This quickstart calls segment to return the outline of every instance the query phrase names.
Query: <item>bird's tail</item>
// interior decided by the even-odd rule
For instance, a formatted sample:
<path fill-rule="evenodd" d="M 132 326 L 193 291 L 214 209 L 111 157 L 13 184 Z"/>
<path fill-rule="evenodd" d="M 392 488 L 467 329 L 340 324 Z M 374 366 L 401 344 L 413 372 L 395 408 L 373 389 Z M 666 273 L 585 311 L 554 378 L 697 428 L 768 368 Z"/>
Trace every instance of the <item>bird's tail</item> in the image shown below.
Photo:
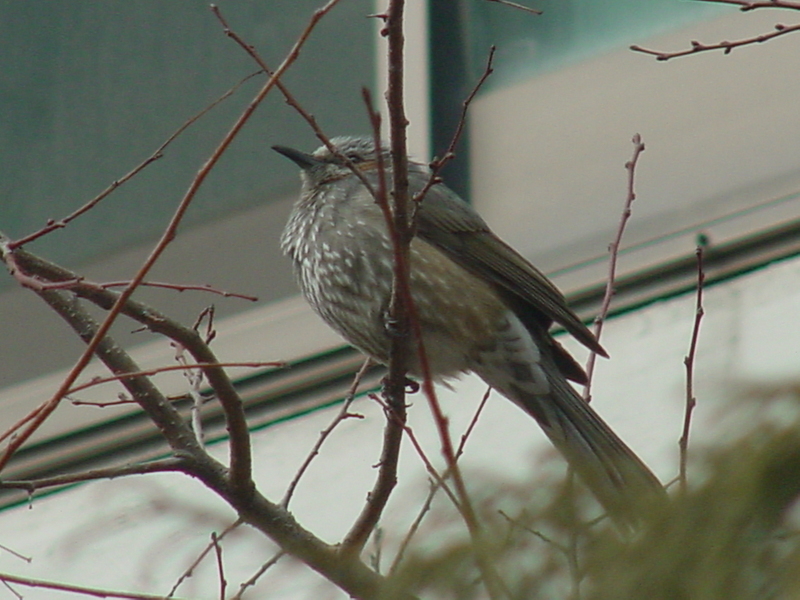
<path fill-rule="evenodd" d="M 631 525 L 640 520 L 640 512 L 642 508 L 664 503 L 666 499 L 664 488 L 656 477 L 634 452 L 626 445 L 564 378 L 553 365 L 545 362 L 543 366 L 550 382 L 550 393 L 538 395 L 517 391 L 511 399 L 535 418 L 548 437 L 608 512 L 617 520 Z"/>

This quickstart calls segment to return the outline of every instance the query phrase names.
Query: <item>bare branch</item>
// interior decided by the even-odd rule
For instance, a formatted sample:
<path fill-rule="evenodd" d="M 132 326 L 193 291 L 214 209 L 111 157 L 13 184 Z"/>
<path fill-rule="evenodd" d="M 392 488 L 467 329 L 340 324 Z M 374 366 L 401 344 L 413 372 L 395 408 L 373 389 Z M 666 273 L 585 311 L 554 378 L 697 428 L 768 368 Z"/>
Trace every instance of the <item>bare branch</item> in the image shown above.
<path fill-rule="evenodd" d="M 283 94 L 287 104 L 293 108 L 307 123 L 317 137 L 330 152 L 345 164 L 367 189 L 374 198 L 376 194 L 370 181 L 360 169 L 354 164 L 350 158 L 340 152 L 332 143 L 330 139 L 322 130 L 318 124 L 315 117 L 308 112 L 297 100 L 281 80 L 275 83 L 279 90 Z M 223 27 L 223 32 L 247 52 L 268 75 L 272 75 L 272 71 L 252 45 L 248 44 L 233 30 L 229 26 L 218 6 L 212 4 L 211 9 Z M 333 0 L 319 10 L 329 11 L 339 0 Z"/>
<path fill-rule="evenodd" d="M 489 2 L 493 2 L 511 7 L 512 8 L 520 10 L 531 13 L 532 14 L 539 15 L 543 14 L 541 10 L 534 9 L 508 0 L 485 0 Z"/>
<path fill-rule="evenodd" d="M 697 402 L 694 393 L 694 369 L 700 326 L 704 313 L 702 301 L 705 276 L 703 265 L 703 245 L 698 245 L 696 249 L 697 265 L 697 284 L 695 316 L 688 356 L 684 360 L 686 372 L 686 389 L 684 419 L 682 433 L 679 443 L 680 457 L 679 488 L 682 493 L 687 492 L 687 473 L 689 437 L 692 414 Z"/>
<path fill-rule="evenodd" d="M 406 374 L 408 366 L 407 343 L 409 326 L 408 321 L 407 304 L 398 297 L 397 287 L 401 278 L 405 277 L 406 290 L 408 285 L 408 237 L 403 237 L 403 232 L 408 230 L 408 218 L 403 210 L 404 226 L 399 227 L 395 217 L 399 202 L 395 196 L 395 206 L 390 208 L 386 168 L 380 136 L 381 116 L 374 109 L 368 89 L 363 88 L 362 93 L 372 128 L 377 160 L 378 188 L 375 199 L 383 214 L 394 252 L 394 275 L 393 292 L 389 312 L 390 325 L 396 332 L 392 339 L 388 374 L 383 383 L 383 392 L 387 401 L 383 405 L 386 418 L 378 475 L 363 509 L 341 544 L 343 554 L 356 554 L 360 553 L 379 520 L 397 481 L 397 469 L 404 426 L 406 422 L 405 388 L 407 383 Z M 398 180 L 395 170 L 393 180 Z M 406 200 L 407 196 L 407 181 L 406 177 Z"/>
<path fill-rule="evenodd" d="M 24 425 L 36 418 L 39 412 L 43 410 L 43 406 L 41 405 L 31 411 L 26 415 L 20 419 L 0 435 L 0 443 L 11 436 Z"/>
<path fill-rule="evenodd" d="M 190 291 L 203 291 L 220 295 L 224 297 L 238 298 L 254 302 L 258 301 L 257 297 L 249 295 L 217 289 L 209 284 L 179 284 L 163 282 L 143 281 L 138 285 L 149 287 L 156 287 L 175 290 L 179 292 Z M 123 287 L 131 284 L 129 281 L 118 281 L 116 282 L 107 282 L 95 284 L 104 289 L 116 287 Z"/>
<path fill-rule="evenodd" d="M 183 472 L 186 467 L 186 460 L 179 457 L 171 457 L 165 459 L 135 464 L 95 469 L 78 473 L 62 475 L 38 479 L 26 480 L 0 480 L 0 489 L 21 489 L 31 493 L 39 490 L 82 482 L 104 479 L 111 479 L 133 475 L 168 472 Z"/>
<path fill-rule="evenodd" d="M 219 542 L 242 523 L 242 519 L 238 519 L 223 530 L 219 535 L 215 535 L 212 540 L 189 566 L 178 579 L 168 594 L 166 598 L 172 598 L 177 590 L 183 582 L 191 576 L 193 572 L 202 561 L 215 546 Z"/>
<path fill-rule="evenodd" d="M 371 359 L 367 358 L 355 376 L 353 382 L 346 395 L 342 406 L 339 412 L 327 428 L 323 430 L 310 452 L 290 483 L 284 496 L 281 502 L 282 507 L 287 508 L 297 486 L 300 480 L 314 459 L 319 453 L 322 446 L 328 437 L 341 422 L 348 418 L 362 418 L 361 416 L 349 412 L 349 409 L 356 396 L 357 391 L 361 381 L 372 363 Z"/>
<path fill-rule="evenodd" d="M 441 158 L 435 158 L 430 164 L 431 173 L 429 178 L 424 187 L 414 195 L 413 200 L 416 203 L 421 202 L 431 187 L 440 181 L 439 174 L 445 165 L 455 157 L 455 151 L 464 129 L 466 123 L 469 107 L 478 92 L 488 78 L 493 72 L 493 60 L 496 49 L 497 48 L 491 45 L 486 66 L 482 75 L 467 98 L 462 102 L 462 109 L 458 123 L 449 145 Z"/>
<path fill-rule="evenodd" d="M 435 496 L 442 487 L 443 482 L 449 477 L 449 471 L 443 474 L 441 479 L 432 478 L 429 493 L 418 514 L 405 536 L 402 542 L 389 570 L 390 574 L 395 573 L 404 555 L 406 550 L 417 531 L 423 519 L 430 509 L 431 504 Z M 461 439 L 456 455 L 458 460 L 462 454 L 466 444 L 491 394 L 492 389 L 490 386 L 485 393 L 466 430 Z M 458 504 L 451 492 L 446 490 L 451 499 L 457 507 Z M 413 439 L 413 432 L 410 433 L 410 428 L 405 429 Z M 418 451 L 424 458 L 424 454 L 419 447 Z"/>
<path fill-rule="evenodd" d="M 103 598 L 119 598 L 129 600 L 168 600 L 163 596 L 154 595 L 139 593 L 131 593 L 91 587 L 72 585 L 51 581 L 19 576 L 6 573 L 0 573 L 0 581 L 7 583 L 13 583 L 29 587 L 48 589 Z"/>
<path fill-rule="evenodd" d="M 68 292 L 53 290 L 43 290 L 36 293 L 66 322 L 85 343 L 97 340 L 94 351 L 97 356 L 110 371 L 118 375 L 133 373 L 141 371 L 133 359 L 111 338 L 106 335 L 98 336 L 101 327 L 78 302 L 77 298 Z M 176 453 L 204 453 L 197 445 L 179 413 L 146 376 L 137 376 L 122 379 L 121 383 L 153 421 Z M 10 456 L 10 451 L 21 436 L 11 440 L 4 454 Z M 38 419 L 48 406 L 55 410 L 51 400 L 42 405 L 43 410 L 36 415 Z"/>
<path fill-rule="evenodd" d="M 101 401 L 86 401 L 75 398 L 71 396 L 66 396 L 72 406 L 89 406 L 99 408 L 106 408 L 112 406 L 117 406 L 127 404 L 136 404 L 135 400 L 122 393 L 118 393 L 117 400 Z M 171 401 L 179 398 L 182 399 L 186 396 L 181 396 L 177 398 L 173 396 L 167 397 Z"/>
<path fill-rule="evenodd" d="M 271 559 L 265 563 L 246 581 L 241 584 L 239 590 L 230 600 L 241 600 L 244 593 L 248 588 L 254 586 L 257 581 L 266 571 L 277 563 L 286 553 L 283 551 L 278 551 Z"/>
<path fill-rule="evenodd" d="M 17 599 L 18 600 L 24 600 L 24 597 L 18 592 L 16 590 L 10 583 L 4 580 L 2 580 L 3 585 L 14 595 Z"/>
<path fill-rule="evenodd" d="M 481 528 L 461 475 L 449 430 L 449 423 L 437 399 L 423 342 L 423 335 L 410 290 L 408 254 L 413 228 L 409 220 L 408 163 L 406 140 L 407 118 L 404 111 L 403 98 L 404 63 L 403 0 L 390 0 L 384 31 L 389 41 L 389 75 L 387 99 L 391 137 L 391 150 L 393 181 L 393 234 L 400 244 L 394 244 L 394 261 L 393 286 L 390 314 L 396 333 L 392 338 L 389 368 L 385 393 L 393 410 L 399 410 L 404 397 L 405 377 L 408 365 L 405 347 L 405 337 L 409 331 L 413 332 L 422 379 L 422 388 L 432 413 L 440 440 L 442 452 L 453 478 L 459 502 L 458 506 L 471 537 L 476 558 L 489 596 L 494 599 L 503 595 L 504 586 L 486 553 L 487 545 L 483 539 Z"/>
<path fill-rule="evenodd" d="M 212 545 L 215 552 L 219 583 L 220 587 L 219 594 L 219 600 L 225 600 L 225 595 L 227 584 L 224 571 L 224 565 L 222 557 L 222 548 L 219 543 L 219 539 L 215 531 L 211 533 Z"/>
<path fill-rule="evenodd" d="M 0 544 L 0 550 L 4 551 L 10 554 L 16 558 L 30 564 L 32 562 L 32 558 L 28 556 L 22 554 L 18 552 L 7 546 Z"/>
<path fill-rule="evenodd" d="M 790 0 L 762 0 L 758 1 L 740 0 L 702 0 L 705 2 L 710 3 L 725 4 L 739 6 L 741 11 L 745 12 L 761 8 L 778 8 L 796 10 L 800 10 L 800 2 L 794 2 Z"/>
<path fill-rule="evenodd" d="M 460 509 L 460 502 L 456 492 L 452 491 L 446 484 L 445 475 L 438 472 L 430 459 L 425 452 L 422 446 L 411 427 L 405 424 L 402 428 L 412 445 L 415 451 L 422 461 L 427 471 L 431 477 L 445 492 L 455 507 Z M 388 413 L 387 406 L 384 400 L 374 394 L 370 394 L 370 398 L 375 401 L 383 407 L 384 411 Z"/>
<path fill-rule="evenodd" d="M 119 308 L 122 313 L 146 326 L 152 331 L 163 335 L 177 342 L 187 349 L 198 363 L 208 365 L 220 364 L 215 355 L 197 332 L 181 325 L 150 307 L 129 299 Z M 107 310 L 116 305 L 121 296 L 117 293 L 86 284 L 74 273 L 29 253 L 21 248 L 10 254 L 17 268 L 33 274 L 40 281 L 74 281 L 71 292 Z M 238 444 L 248 445 L 249 436 L 243 412 L 241 399 L 224 370 L 218 367 L 206 366 L 203 370 L 225 413 L 231 435 L 232 453 L 239 453 Z M 48 410 L 52 412 L 55 408 L 52 398 L 36 410 L 36 415 L 29 420 L 43 422 L 42 413 Z M 118 373 L 129 373 L 142 371 L 138 368 L 121 369 Z M 38 294 L 53 294 L 62 292 L 42 290 Z M 25 431 L 29 434 L 35 429 L 29 425 Z M 249 446 L 242 451 L 249 456 Z M 4 238 L 0 234 L 0 251 Z M 9 447 L 5 451 L 10 457 Z"/>
<path fill-rule="evenodd" d="M 221 96 L 198 113 L 189 119 L 172 134 L 146 159 L 127 174 L 121 178 L 112 182 L 109 186 L 94 198 L 69 215 L 59 220 L 50 220 L 45 227 L 24 237 L 9 243 L 10 250 L 20 247 L 53 231 L 64 227 L 72 221 L 91 209 L 111 193 L 155 161 L 163 157 L 164 150 L 187 129 L 218 105 L 233 94 L 246 82 L 261 72 L 256 72 L 245 77 Z"/>
<path fill-rule="evenodd" d="M 671 52 L 658 51 L 635 45 L 630 46 L 630 50 L 654 56 L 660 61 L 666 61 L 673 58 L 711 51 L 720 50 L 727 55 L 735 48 L 766 42 L 773 39 L 793 32 L 800 31 L 800 24 L 787 25 L 781 24 L 776 24 L 773 31 L 755 36 L 734 41 L 722 41 L 716 44 L 706 44 L 693 40 L 689 49 Z M 761 0 L 757 1 L 741 0 L 702 0 L 707 2 L 737 6 L 744 12 L 766 8 L 794 10 L 800 10 L 800 2 L 788 0 Z"/>
<path fill-rule="evenodd" d="M 616 273 L 618 256 L 623 235 L 627 222 L 631 215 L 632 204 L 636 197 L 634 186 L 635 172 L 639 157 L 646 148 L 638 133 L 633 136 L 632 141 L 634 148 L 632 158 L 625 165 L 628 175 L 627 194 L 620 220 L 614 240 L 609 245 L 609 265 L 605 291 L 600 310 L 594 322 L 594 331 L 595 337 L 599 342 L 604 322 L 610 309 L 611 301 L 615 293 Z M 587 382 L 584 388 L 584 398 L 587 402 L 591 402 L 591 385 L 597 356 L 596 352 L 591 352 L 588 359 L 586 368 Z"/>
<path fill-rule="evenodd" d="M 235 509 L 244 521 L 270 537 L 287 553 L 295 556 L 355 598 L 364 599 L 378 598 L 386 580 L 353 556 L 343 556 L 337 547 L 325 543 L 299 524 L 291 513 L 271 502 L 256 491 L 247 496 L 230 488 L 224 468 L 215 465 L 210 458 L 205 463 L 194 469 L 193 474 L 217 493 Z M 401 592 L 397 600 L 411 600 L 412 596 Z"/>
<path fill-rule="evenodd" d="M 175 365 L 171 365 L 128 373 L 124 373 L 108 377 L 99 378 L 95 378 L 83 384 L 79 384 L 67 391 L 67 395 L 71 395 L 89 388 L 111 382 L 142 376 L 150 376 L 166 372 L 175 371 L 180 371 L 198 368 L 202 369 L 211 368 L 229 368 L 233 367 L 248 368 L 273 367 L 281 368 L 286 367 L 288 363 L 278 362 L 220 362 L 216 363 L 191 363 Z"/>

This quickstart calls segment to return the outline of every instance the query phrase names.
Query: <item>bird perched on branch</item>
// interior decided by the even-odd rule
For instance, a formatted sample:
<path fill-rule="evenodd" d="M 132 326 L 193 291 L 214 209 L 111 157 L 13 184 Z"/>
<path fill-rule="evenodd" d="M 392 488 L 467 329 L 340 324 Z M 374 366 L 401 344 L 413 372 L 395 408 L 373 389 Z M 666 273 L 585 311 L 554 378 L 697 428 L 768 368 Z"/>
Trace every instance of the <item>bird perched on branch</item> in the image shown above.
<path fill-rule="evenodd" d="M 431 373 L 438 380 L 473 372 L 532 416 L 606 509 L 624 520 L 632 520 L 624 514 L 631 498 L 641 495 L 662 498 L 664 491 L 656 477 L 567 382 L 586 383 L 586 372 L 548 332 L 556 322 L 593 352 L 608 356 L 592 333 L 569 308 L 562 294 L 543 274 L 491 231 L 481 217 L 442 182 L 431 186 L 416 209 L 413 238 L 409 250 L 409 284 Z M 301 291 L 314 310 L 349 342 L 379 362 L 388 363 L 392 332 L 387 318 L 393 283 L 393 250 L 383 212 L 366 186 L 341 157 L 345 155 L 375 189 L 379 188 L 378 159 L 373 139 L 344 137 L 331 140 L 339 153 L 331 153 L 324 145 L 312 154 L 281 146 L 272 147 L 301 168 L 302 189 L 282 236 L 282 250 L 292 259 Z M 428 166 L 409 161 L 409 196 L 423 190 L 431 177 Z M 414 340 L 408 345 L 410 374 L 421 376 Z M 386 180 L 392 182 L 391 155 L 382 149 Z"/>

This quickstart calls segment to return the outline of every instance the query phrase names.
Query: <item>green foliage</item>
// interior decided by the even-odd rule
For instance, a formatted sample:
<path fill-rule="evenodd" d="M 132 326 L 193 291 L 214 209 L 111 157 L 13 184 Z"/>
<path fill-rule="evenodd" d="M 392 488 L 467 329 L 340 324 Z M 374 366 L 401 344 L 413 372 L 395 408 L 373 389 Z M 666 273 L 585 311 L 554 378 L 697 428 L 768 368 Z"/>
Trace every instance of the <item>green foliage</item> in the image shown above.
<path fill-rule="evenodd" d="M 757 600 L 800 597 L 800 510 L 796 504 L 800 489 L 800 416 L 797 390 L 784 390 L 779 394 L 762 392 L 756 401 L 731 405 L 739 414 L 760 415 L 743 434 L 723 446 L 693 453 L 690 486 L 684 493 L 672 485 L 670 505 L 653 511 L 637 531 L 622 531 L 608 518 L 591 519 L 598 509 L 586 490 L 567 479 L 555 476 L 484 498 L 480 503 L 485 541 L 482 548 L 506 588 L 506 597 L 515 599 L 654 600 Z M 425 597 L 461 599 L 487 598 L 473 543 L 464 539 L 427 552 L 418 551 L 393 578 L 398 587 Z M 436 527 L 441 531 L 443 516 L 438 516 Z M 486 483 L 486 489 L 498 489 L 496 484 Z"/>

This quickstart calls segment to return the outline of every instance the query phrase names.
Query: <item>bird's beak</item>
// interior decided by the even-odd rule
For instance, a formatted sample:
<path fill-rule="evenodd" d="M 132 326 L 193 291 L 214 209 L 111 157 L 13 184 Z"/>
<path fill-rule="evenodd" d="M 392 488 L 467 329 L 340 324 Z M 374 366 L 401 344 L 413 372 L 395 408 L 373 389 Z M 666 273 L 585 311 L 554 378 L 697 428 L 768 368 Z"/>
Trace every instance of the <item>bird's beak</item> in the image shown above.
<path fill-rule="evenodd" d="M 298 165 L 302 169 L 308 169 L 321 163 L 321 161 L 310 154 L 299 151 L 285 146 L 275 145 L 272 149 L 290 159 Z"/>

